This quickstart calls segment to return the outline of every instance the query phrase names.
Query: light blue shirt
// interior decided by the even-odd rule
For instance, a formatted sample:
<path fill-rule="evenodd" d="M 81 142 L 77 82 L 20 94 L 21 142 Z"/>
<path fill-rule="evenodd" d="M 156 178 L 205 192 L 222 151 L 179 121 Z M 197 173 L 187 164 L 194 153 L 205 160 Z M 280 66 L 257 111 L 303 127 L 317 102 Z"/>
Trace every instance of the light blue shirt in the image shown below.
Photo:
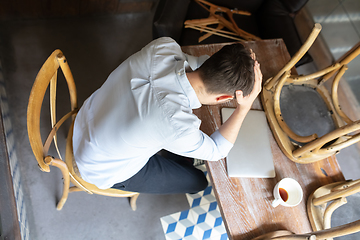
<path fill-rule="evenodd" d="M 147 162 L 150 157 L 162 149 L 184 156 L 206 160 L 213 161 L 226 157 L 233 145 L 229 142 L 216 130 L 210 137 L 199 130 L 201 122 L 191 110 L 202 107 L 185 73 L 185 69 L 190 68 L 195 71 L 209 56 L 203 56 L 199 58 L 187 55 L 182 52 L 180 47 L 172 38 L 160 38 L 151 42 L 140 51 L 131 56 L 111 73 L 105 83 L 86 100 L 77 115 L 74 126 L 73 143 L 74 155 L 82 178 L 102 189 L 106 189 L 135 175 Z"/>

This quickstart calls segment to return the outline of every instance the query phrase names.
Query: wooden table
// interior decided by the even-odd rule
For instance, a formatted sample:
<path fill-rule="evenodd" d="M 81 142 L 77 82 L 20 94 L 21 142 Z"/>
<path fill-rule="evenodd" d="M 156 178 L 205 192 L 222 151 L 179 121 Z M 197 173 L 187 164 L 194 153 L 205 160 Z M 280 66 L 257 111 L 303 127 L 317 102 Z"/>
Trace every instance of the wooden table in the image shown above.
<path fill-rule="evenodd" d="M 272 135 L 270 135 L 271 147 L 273 155 L 276 173 L 276 177 L 272 179 L 238 178 L 229 178 L 227 174 L 226 165 L 226 158 L 219 161 L 205 163 L 207 167 L 226 228 L 230 239 L 251 239 L 266 233 L 278 230 L 288 230 L 295 233 L 304 233 L 312 231 L 308 218 L 306 208 L 306 202 L 308 197 L 314 190 L 323 185 L 333 182 L 345 180 L 335 157 L 330 157 L 312 164 L 297 164 L 288 159 L 281 151 Z M 264 81 L 273 76 L 290 60 L 290 56 L 281 38 L 273 40 L 264 40 L 253 42 L 248 42 L 245 44 L 254 51 L 261 66 Z M 273 198 L 272 192 L 275 185 L 279 180 L 286 177 L 290 177 L 296 179 L 302 186 L 304 193 L 303 201 L 296 207 L 289 208 L 281 206 L 274 208 L 271 205 Z M 236 107 L 236 103 L 234 100 L 228 103 L 215 106 L 204 106 L 194 112 L 202 121 L 201 130 L 208 134 L 213 133 L 221 124 L 220 111 L 222 107 Z M 194 56 L 198 56 L 206 54 L 211 55 L 227 44 L 210 44 L 206 45 L 187 46 L 182 48 L 184 52 Z M 261 102 L 257 99 L 254 103 L 252 108 L 262 110 Z"/>

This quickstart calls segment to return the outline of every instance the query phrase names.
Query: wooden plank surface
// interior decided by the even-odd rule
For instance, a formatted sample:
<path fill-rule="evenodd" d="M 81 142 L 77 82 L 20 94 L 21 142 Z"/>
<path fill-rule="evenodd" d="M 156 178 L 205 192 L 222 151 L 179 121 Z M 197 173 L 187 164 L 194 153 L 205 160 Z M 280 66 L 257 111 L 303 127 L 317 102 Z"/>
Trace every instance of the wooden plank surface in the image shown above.
<path fill-rule="evenodd" d="M 304 233 L 312 231 L 307 215 L 306 208 L 306 201 L 309 195 L 317 188 L 328 183 L 345 180 L 335 157 L 331 157 L 321 161 L 311 164 L 304 165 L 295 163 L 288 159 L 281 151 L 271 133 L 269 127 L 269 132 L 276 173 L 276 177 L 272 179 L 238 178 L 228 178 L 225 159 L 213 162 L 207 162 L 206 164 L 213 186 L 214 190 L 230 239 L 251 239 L 266 233 L 278 230 L 288 230 L 295 233 Z M 253 49 L 261 66 L 264 81 L 273 76 L 290 60 L 290 56 L 281 38 L 274 40 L 264 40 L 253 42 L 247 42 L 246 45 Z M 290 177 L 296 179 L 300 184 L 304 191 L 304 200 L 296 207 L 288 208 L 281 206 L 274 208 L 271 205 L 273 198 L 272 192 L 275 185 L 279 180 L 286 177 Z M 222 107 L 236 107 L 236 101 L 231 102 L 215 106 L 203 106 L 193 112 L 202 120 L 201 130 L 208 134 L 213 133 L 221 124 L 221 117 L 220 112 Z M 182 50 L 190 55 L 199 56 L 204 54 L 211 55 L 227 44 L 210 44 L 208 45 L 199 45 L 182 47 Z M 254 103 L 252 109 L 263 110 L 260 102 L 258 98 Z"/>

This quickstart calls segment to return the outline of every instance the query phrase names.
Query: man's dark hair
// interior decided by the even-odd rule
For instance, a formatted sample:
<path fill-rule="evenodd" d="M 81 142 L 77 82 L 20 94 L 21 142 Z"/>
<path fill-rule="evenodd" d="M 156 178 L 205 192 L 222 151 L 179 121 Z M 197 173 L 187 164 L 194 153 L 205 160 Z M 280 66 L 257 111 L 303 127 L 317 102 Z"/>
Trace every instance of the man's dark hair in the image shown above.
<path fill-rule="evenodd" d="M 253 89 L 255 76 L 254 71 L 254 64 L 255 62 L 251 56 L 251 51 L 242 44 L 237 42 L 236 44 L 226 45 L 207 60 L 203 64 L 198 70 L 201 78 L 204 83 L 207 93 L 215 93 L 234 95 L 236 90 L 243 90 L 243 96 L 247 96 Z"/>

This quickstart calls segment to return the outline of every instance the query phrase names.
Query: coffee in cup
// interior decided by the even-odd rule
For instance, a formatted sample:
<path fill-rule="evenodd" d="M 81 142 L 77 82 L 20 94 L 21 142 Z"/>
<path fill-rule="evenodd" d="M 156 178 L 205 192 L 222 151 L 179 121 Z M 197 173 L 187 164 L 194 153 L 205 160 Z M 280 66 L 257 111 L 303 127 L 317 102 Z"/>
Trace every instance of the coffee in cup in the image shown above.
<path fill-rule="evenodd" d="M 299 183 L 295 180 L 291 178 L 284 178 L 276 184 L 276 185 L 273 192 L 275 200 L 271 203 L 273 207 L 277 207 L 279 204 L 283 206 L 290 207 L 297 206 L 301 201 L 303 197 L 303 192 L 301 187 Z"/>

